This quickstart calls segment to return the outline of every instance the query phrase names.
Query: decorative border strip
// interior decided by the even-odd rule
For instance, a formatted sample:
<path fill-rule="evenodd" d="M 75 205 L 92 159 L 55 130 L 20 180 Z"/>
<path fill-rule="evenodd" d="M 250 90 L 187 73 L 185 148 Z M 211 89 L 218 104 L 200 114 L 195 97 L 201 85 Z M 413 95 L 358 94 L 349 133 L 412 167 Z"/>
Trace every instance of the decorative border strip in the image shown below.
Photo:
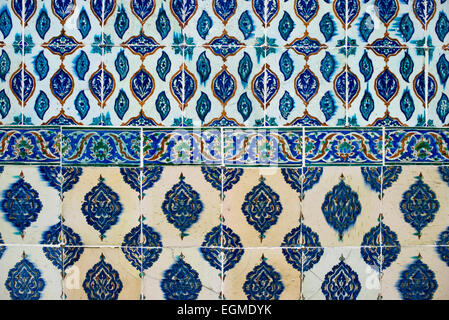
<path fill-rule="evenodd" d="M 61 129 L 58 127 L 0 127 L 0 164 L 60 164 Z"/>
<path fill-rule="evenodd" d="M 288 167 L 340 165 L 375 165 L 416 164 L 425 165 L 449 163 L 449 128 L 352 128 L 273 128 L 209 128 L 205 129 L 183 128 L 149 128 L 63 127 L 0 126 L 0 164 L 61 164 L 67 166 L 128 166 L 177 165 L 271 166 Z"/>
<path fill-rule="evenodd" d="M 81 129 L 75 128 L 62 128 L 62 164 L 71 166 L 76 165 L 93 165 L 140 166 L 140 161 L 141 147 L 140 143 L 141 135 L 141 130 L 137 128 L 133 129 L 129 128 L 125 129 L 85 128 Z"/>

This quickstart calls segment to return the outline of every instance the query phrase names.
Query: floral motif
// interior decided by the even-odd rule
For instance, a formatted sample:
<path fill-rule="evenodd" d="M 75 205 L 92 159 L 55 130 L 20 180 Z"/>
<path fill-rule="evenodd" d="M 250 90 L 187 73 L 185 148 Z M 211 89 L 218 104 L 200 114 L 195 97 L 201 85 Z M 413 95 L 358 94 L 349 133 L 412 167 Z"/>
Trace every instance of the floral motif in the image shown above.
<path fill-rule="evenodd" d="M 93 266 L 86 274 L 85 280 L 83 282 L 83 288 L 86 293 L 89 300 L 117 300 L 119 295 L 123 288 L 123 284 L 119 276 L 119 273 L 113 268 L 111 264 L 107 263 L 103 254 L 101 254 L 100 261 Z"/>
<path fill-rule="evenodd" d="M 26 257 L 25 253 L 23 253 L 22 260 L 15 264 L 13 268 L 9 270 L 7 279 L 5 283 L 6 289 L 9 291 L 11 299 L 16 300 L 40 300 L 41 294 L 45 287 L 45 282 L 39 269 Z"/>
<path fill-rule="evenodd" d="M 412 263 L 408 265 L 406 269 L 401 272 L 400 278 L 396 285 L 396 287 L 404 300 L 428 300 L 432 299 L 434 293 L 438 287 L 438 283 L 435 279 L 435 274 L 426 264 L 422 262 L 422 257 L 418 255 L 418 258 Z"/>
<path fill-rule="evenodd" d="M 272 225 L 276 224 L 278 217 L 281 213 L 283 208 L 281 203 L 279 200 L 279 195 L 269 186 L 265 182 L 265 178 L 261 176 L 259 180 L 259 184 L 254 187 L 250 192 L 245 195 L 245 200 L 242 206 L 242 211 L 246 218 L 249 224 L 253 226 L 260 234 L 260 240 L 262 241 L 265 236 L 266 231 L 271 228 Z"/>
<path fill-rule="evenodd" d="M 164 202 L 162 204 L 162 209 L 169 223 L 173 224 L 177 229 L 181 231 L 181 239 L 188 235 L 186 232 L 191 226 L 197 222 L 204 207 L 199 194 L 194 190 L 192 186 L 184 181 L 185 178 L 182 172 L 177 183 L 166 193 Z"/>
<path fill-rule="evenodd" d="M 422 173 L 416 178 L 416 182 L 410 186 L 410 187 L 402 196 L 402 200 L 399 206 L 401 211 L 404 215 L 404 220 L 412 226 L 417 231 L 416 235 L 420 238 L 422 229 L 434 220 L 436 214 L 440 207 L 439 201 L 436 199 L 436 195 L 427 184 L 424 183 Z"/>
<path fill-rule="evenodd" d="M 358 198 L 358 194 L 352 190 L 350 186 L 345 183 L 343 175 L 342 176 L 340 182 L 332 188 L 332 190 L 326 194 L 324 201 L 321 208 L 326 220 L 328 224 L 338 232 L 339 240 L 341 241 L 343 237 L 343 233 L 355 224 L 357 218 L 361 212 L 361 204 Z"/>
<path fill-rule="evenodd" d="M 118 194 L 113 191 L 110 187 L 106 185 L 104 178 L 100 174 L 99 182 L 95 187 L 84 196 L 84 202 L 82 203 L 81 210 L 87 220 L 85 221 L 100 233 L 100 238 L 102 241 L 105 237 L 105 232 L 118 222 L 119 217 L 123 210 L 123 206 L 121 202 Z"/>
<path fill-rule="evenodd" d="M 191 265 L 184 261 L 184 257 L 182 254 L 173 265 L 169 269 L 164 272 L 164 276 L 160 284 L 166 300 L 196 300 L 202 289 L 202 285 L 197 271 L 193 269 Z"/>
<path fill-rule="evenodd" d="M 436 243 L 437 246 L 435 248 L 441 260 L 444 261 L 449 267 L 449 226 L 445 231 L 441 232 Z"/>
<path fill-rule="evenodd" d="M 345 260 L 342 255 L 339 263 L 334 266 L 331 271 L 327 273 L 321 287 L 321 289 L 327 301 L 328 300 L 355 300 L 360 292 L 361 286 L 357 273 L 347 264 L 343 261 Z"/>
<path fill-rule="evenodd" d="M 1 203 L 1 210 L 6 213 L 6 218 L 20 233 L 23 239 L 25 229 L 29 227 L 34 222 L 37 220 L 38 216 L 42 209 L 42 203 L 39 198 L 39 194 L 30 184 L 26 182 L 22 171 L 17 181 L 11 185 L 11 187 L 3 192 L 3 199 Z"/>
<path fill-rule="evenodd" d="M 254 267 L 254 269 L 247 274 L 245 283 L 243 285 L 243 290 L 249 300 L 278 300 L 280 296 L 284 290 L 284 285 L 281 279 L 281 275 L 270 265 L 266 262 L 266 258 L 262 254 L 262 262 L 258 265 Z"/>

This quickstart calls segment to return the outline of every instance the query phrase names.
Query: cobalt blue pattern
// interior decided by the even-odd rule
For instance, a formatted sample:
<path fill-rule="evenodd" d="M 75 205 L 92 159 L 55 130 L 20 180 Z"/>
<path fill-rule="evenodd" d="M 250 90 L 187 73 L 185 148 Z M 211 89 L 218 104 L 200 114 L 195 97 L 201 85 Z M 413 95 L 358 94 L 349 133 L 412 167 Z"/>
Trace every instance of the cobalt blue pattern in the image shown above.
<path fill-rule="evenodd" d="M 435 248 L 441 260 L 444 261 L 449 267 L 449 226 L 447 229 L 440 233 L 438 239 L 436 243 L 437 246 Z"/>
<path fill-rule="evenodd" d="M 327 222 L 331 227 L 337 231 L 340 242 L 343 237 L 343 233 L 355 224 L 357 218 L 361 212 L 361 204 L 358 198 L 358 194 L 351 189 L 351 187 L 344 182 L 344 178 L 342 175 L 340 182 L 332 188 L 332 190 L 327 193 L 321 208 Z"/>
<path fill-rule="evenodd" d="M 42 248 L 43 251 L 48 260 L 52 262 L 58 269 L 62 271 L 71 267 L 79 260 L 81 255 L 84 251 L 83 244 L 79 235 L 71 228 L 60 223 L 57 223 L 49 228 L 49 229 L 42 234 L 41 244 L 48 245 L 59 245 L 64 244 L 65 247 L 51 247 L 47 246 Z"/>
<path fill-rule="evenodd" d="M 191 265 L 184 261 L 184 257 L 182 256 L 177 258 L 177 261 L 168 269 L 164 272 L 164 276 L 160 285 L 166 300 L 196 300 L 202 289 L 202 284 L 197 271 L 192 268 Z"/>
<path fill-rule="evenodd" d="M 361 285 L 357 274 L 349 265 L 344 262 L 344 258 L 342 257 L 340 262 L 333 267 L 332 270 L 327 273 L 321 287 L 322 292 L 327 300 L 355 300 L 360 292 L 361 289 Z"/>
<path fill-rule="evenodd" d="M 1 203 L 1 209 L 6 215 L 6 220 L 10 222 L 19 232 L 23 239 L 25 229 L 29 227 L 34 222 L 37 220 L 38 216 L 42 209 L 42 203 L 39 198 L 39 194 L 29 183 L 25 181 L 25 177 L 22 172 L 21 173 L 16 182 L 12 184 L 9 188 L 3 192 L 3 199 Z"/>
<path fill-rule="evenodd" d="M 403 300 L 431 300 L 438 287 L 438 283 L 435 279 L 435 274 L 426 264 L 421 261 L 422 258 L 418 257 L 414 262 L 408 265 L 406 269 L 401 272 L 400 278 L 396 285 L 397 290 L 399 291 Z"/>
<path fill-rule="evenodd" d="M 169 223 L 173 224 L 177 229 L 181 231 L 180 238 L 182 239 L 189 234 L 185 233 L 189 228 L 199 220 L 199 217 L 203 210 L 204 206 L 200 198 L 199 193 L 194 190 L 191 185 L 185 182 L 185 178 L 181 172 L 179 180 L 165 195 L 165 199 L 162 205 L 162 209 Z"/>
<path fill-rule="evenodd" d="M 370 187 L 373 190 L 379 193 L 390 187 L 391 187 L 394 182 L 398 180 L 399 175 L 402 171 L 402 167 L 398 166 L 391 166 L 387 167 L 362 167 L 361 170 L 362 175 L 365 181 Z"/>
<path fill-rule="evenodd" d="M 125 255 L 126 259 L 139 271 L 147 270 L 158 260 L 162 250 L 161 236 L 151 227 L 145 224 L 139 225 L 131 229 L 129 233 L 125 235 L 122 245 L 122 251 Z M 143 240 L 141 242 L 141 235 Z"/>
<path fill-rule="evenodd" d="M 84 202 L 82 203 L 81 210 L 87 220 L 85 221 L 100 233 L 100 238 L 102 241 L 105 237 L 105 232 L 118 222 L 119 217 L 123 210 L 123 206 L 121 202 L 118 194 L 113 191 L 110 187 L 106 185 L 104 178 L 100 176 L 98 184 L 91 189 L 84 197 Z"/>
<path fill-rule="evenodd" d="M 275 270 L 273 266 L 269 265 L 266 260 L 262 255 L 262 262 L 258 265 L 254 267 L 254 269 L 247 274 L 245 283 L 243 285 L 243 290 L 249 300 L 278 300 L 283 291 L 284 291 L 285 287 L 281 279 L 281 275 Z"/>
<path fill-rule="evenodd" d="M 113 266 L 105 261 L 105 256 L 101 253 L 100 261 L 93 266 L 89 269 L 83 282 L 83 288 L 86 293 L 89 300 L 117 300 L 119 295 L 123 288 L 123 284 L 120 278 L 119 274 L 113 267 Z"/>
<path fill-rule="evenodd" d="M 423 182 L 423 177 L 421 173 L 420 175 L 416 177 L 416 182 L 410 186 L 410 187 L 402 196 L 402 200 L 399 205 L 401 211 L 404 215 L 404 220 L 412 226 L 417 231 L 416 236 L 421 237 L 421 232 L 427 225 L 433 221 L 440 207 L 439 201 L 436 199 L 436 195 L 427 184 Z"/>
<path fill-rule="evenodd" d="M 400 244 L 397 238 L 397 234 L 381 221 L 378 225 L 370 229 L 371 230 L 364 235 L 361 245 L 361 255 L 365 262 L 378 272 L 387 268 L 396 260 L 401 250 L 400 248 Z"/>
<path fill-rule="evenodd" d="M 11 300 L 39 300 L 46 284 L 39 269 L 28 259 L 24 252 L 22 260 L 17 263 L 8 273 L 8 276 L 5 283 L 6 288 L 9 292 Z"/>
<path fill-rule="evenodd" d="M 59 192 L 62 198 L 64 193 L 72 189 L 76 183 L 78 183 L 80 177 L 82 173 L 82 168 L 70 167 L 62 167 L 62 168 L 54 166 L 40 166 L 39 169 L 42 178 L 52 187 Z"/>
<path fill-rule="evenodd" d="M 265 183 L 265 179 L 261 175 L 259 184 L 254 187 L 250 192 L 245 195 L 245 200 L 242 205 L 241 209 L 249 224 L 253 226 L 259 233 L 261 242 L 265 236 L 266 231 L 270 229 L 272 225 L 276 224 L 278 217 L 281 213 L 283 208 L 281 203 L 279 200 L 279 195 L 269 186 Z"/>

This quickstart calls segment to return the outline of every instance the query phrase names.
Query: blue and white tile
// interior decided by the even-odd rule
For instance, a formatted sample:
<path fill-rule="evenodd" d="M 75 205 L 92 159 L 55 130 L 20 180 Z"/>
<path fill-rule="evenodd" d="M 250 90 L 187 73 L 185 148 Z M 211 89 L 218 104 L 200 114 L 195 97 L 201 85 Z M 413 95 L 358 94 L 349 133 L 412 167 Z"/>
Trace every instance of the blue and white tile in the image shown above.
<path fill-rule="evenodd" d="M 239 237 L 243 247 L 280 247 L 286 234 L 294 227 L 299 226 L 301 214 L 300 194 L 299 190 L 301 182 L 296 180 L 291 182 L 294 188 L 289 183 L 289 178 L 296 179 L 295 169 L 265 168 L 247 168 L 243 169 L 235 168 L 226 175 L 230 177 L 230 188 L 224 192 L 223 211 L 224 225 Z"/>
<path fill-rule="evenodd" d="M 136 268 L 133 263 L 128 260 L 123 248 L 111 248 L 104 247 L 100 248 L 88 247 L 84 251 L 77 262 L 67 269 L 67 274 L 64 280 L 64 299 L 69 300 L 139 300 L 141 296 L 141 287 L 140 268 Z"/>
<path fill-rule="evenodd" d="M 44 252 L 44 247 L 34 246 L 9 246 L 2 247 L 0 255 L 0 296 L 2 300 L 62 300 L 63 280 L 61 272 L 46 256 Z"/>
<path fill-rule="evenodd" d="M 145 271 L 142 284 L 143 288 L 143 300 L 216 300 L 220 299 L 222 287 L 222 280 L 220 276 L 221 269 L 219 270 L 212 266 L 205 260 L 200 248 L 163 248 L 159 253 L 158 257 L 153 263 L 150 268 Z M 208 248 L 203 251 L 207 252 Z"/>
<path fill-rule="evenodd" d="M 378 192 L 373 189 L 373 184 L 377 188 L 379 183 L 381 171 L 379 167 L 328 167 L 324 168 L 316 167 L 303 168 L 303 188 L 304 196 L 302 212 L 303 219 L 302 223 L 317 234 L 319 243 L 324 247 L 361 246 L 365 235 L 378 225 L 378 219 L 381 211 L 381 203 Z"/>
<path fill-rule="evenodd" d="M 426 86 L 427 86 L 427 95 L 428 115 L 427 120 L 429 126 L 437 126 L 435 127 L 447 126 L 449 122 L 448 113 L 449 115 L 449 96 L 447 90 L 449 74 L 449 50 L 444 50 L 437 47 L 432 50 L 429 50 L 428 75 Z"/>
<path fill-rule="evenodd" d="M 438 48 L 439 47 L 448 46 L 449 42 L 449 8 L 448 3 L 444 0 L 427 0 L 427 4 L 432 10 L 432 17 L 428 23 L 427 32 L 428 45 L 430 46 L 433 45 Z"/>
<path fill-rule="evenodd" d="M 22 18 L 22 14 L 20 11 L 20 7 L 21 3 L 19 1 L 1 0 L 0 3 L 0 18 L 2 22 L 2 25 L 0 29 L 1 34 L 0 37 L 0 41 L 6 44 L 12 44 L 19 39 L 21 40 L 23 32 L 24 24 Z"/>
<path fill-rule="evenodd" d="M 71 188 L 63 193 L 62 213 L 64 226 L 71 228 L 75 233 L 79 234 L 83 245 L 105 245 L 124 246 L 129 245 L 134 246 L 138 245 L 140 240 L 135 243 L 131 242 L 140 237 L 140 194 L 139 181 L 135 181 L 137 168 L 105 168 L 85 167 L 80 170 L 73 171 L 70 180 L 66 182 L 67 185 L 72 184 Z"/>
<path fill-rule="evenodd" d="M 383 273 L 381 280 L 382 296 L 382 300 L 447 300 L 449 295 L 449 288 L 446 280 L 449 274 L 449 268 L 447 264 L 447 254 L 444 261 L 438 252 L 438 247 L 428 246 L 412 246 L 410 247 L 401 247 L 399 256 Z"/>
<path fill-rule="evenodd" d="M 380 277 L 379 272 L 369 266 L 363 259 L 359 248 L 339 247 L 333 248 L 322 248 L 322 257 L 310 269 L 304 272 L 304 277 L 302 289 L 303 299 L 308 300 L 377 300 L 381 292 Z"/>
<path fill-rule="evenodd" d="M 191 72 L 196 87 L 185 110 L 185 117 L 194 127 L 205 126 L 237 126 L 241 125 L 252 126 L 263 124 L 265 102 L 263 97 L 265 85 L 263 74 L 267 67 L 265 63 L 265 50 L 260 47 L 228 47 L 210 46 L 202 48 L 198 47 L 194 49 L 192 56 L 186 55 L 186 68 Z M 186 84 L 186 94 L 188 93 Z"/>
<path fill-rule="evenodd" d="M 111 47 L 109 51 L 105 51 L 104 62 L 107 70 L 111 73 L 114 84 L 103 111 L 104 119 L 110 119 L 105 125 L 132 125 L 137 126 L 141 125 L 150 126 L 160 125 L 171 126 L 178 120 L 182 118 L 182 111 L 174 93 L 182 99 L 183 91 L 183 81 L 177 83 L 174 79 L 176 75 L 182 79 L 182 72 L 177 74 L 184 69 L 182 52 L 173 47 L 159 47 L 143 58 L 133 52 L 129 46 L 122 47 Z"/>
<path fill-rule="evenodd" d="M 420 48 L 404 48 L 354 47 L 349 50 L 348 62 L 351 73 L 355 76 L 354 83 L 359 88 L 352 98 L 348 115 L 351 125 L 368 126 L 425 126 L 426 110 L 425 95 L 423 89 L 425 85 L 425 65 L 424 50 Z"/>
<path fill-rule="evenodd" d="M 438 239 L 438 235 L 446 229 L 449 225 L 449 216 L 444 209 L 448 204 L 446 195 L 449 189 L 449 184 L 442 179 L 447 175 L 447 167 L 439 168 L 435 166 L 401 166 L 401 172 L 392 179 L 390 188 L 385 188 L 384 195 L 382 202 L 383 223 L 389 227 L 396 234 L 400 245 L 404 246 L 427 245 L 435 245 Z"/>
<path fill-rule="evenodd" d="M 301 296 L 301 267 L 298 271 L 294 265 L 288 263 L 287 256 L 295 249 L 265 248 L 263 249 L 245 249 L 243 254 L 240 259 L 226 274 L 223 284 L 223 294 L 225 299 L 230 300 L 299 300 Z"/>
<path fill-rule="evenodd" d="M 1 70 L 0 71 L 0 124 L 6 125 L 13 124 L 22 124 L 22 113 L 24 104 L 29 94 L 22 94 L 22 87 L 23 81 L 22 76 L 23 60 L 24 56 L 20 46 L 8 44 L 2 47 L 0 55 Z M 27 68 L 25 73 L 28 79 L 30 69 Z"/>
<path fill-rule="evenodd" d="M 47 244 L 47 238 L 45 234 L 53 228 L 58 228 L 60 225 L 61 208 L 62 202 L 60 197 L 59 186 L 57 182 L 59 172 L 59 168 L 55 166 L 43 166 L 39 167 L 35 166 L 22 167 L 18 166 L 5 166 L 0 176 L 1 209 L 2 221 L 0 225 L 0 233 L 5 244 Z"/>
<path fill-rule="evenodd" d="M 345 90 L 338 79 L 342 74 L 345 78 L 346 54 L 344 49 L 329 49 L 318 47 L 288 47 L 284 48 L 277 48 L 276 52 L 267 56 L 267 63 L 278 80 L 277 87 L 267 84 L 267 88 L 276 89 L 277 93 L 266 107 L 267 118 L 276 118 L 276 124 L 282 126 L 319 126 L 323 125 L 338 126 L 344 126 L 346 114 Z"/>
<path fill-rule="evenodd" d="M 167 166 L 163 167 L 152 167 L 160 170 L 147 173 L 149 179 L 155 179 L 155 175 L 159 175 L 159 179 L 149 188 L 143 192 L 142 209 L 145 222 L 161 234 L 162 243 L 164 247 L 198 247 L 207 242 L 209 234 L 213 228 L 220 225 L 221 201 L 220 172 L 211 174 L 199 166 Z"/>
<path fill-rule="evenodd" d="M 278 6 L 277 1 L 270 1 L 270 5 L 276 6 L 271 10 L 267 10 L 267 14 L 264 13 L 267 6 L 267 1 L 243 1 L 233 0 L 229 1 L 217 0 L 197 0 L 195 11 L 188 22 L 183 24 L 183 32 L 187 39 L 191 39 L 191 42 L 199 46 L 209 45 L 252 46 L 263 45 L 265 42 L 265 31 L 270 21 L 277 12 L 276 7 Z"/>

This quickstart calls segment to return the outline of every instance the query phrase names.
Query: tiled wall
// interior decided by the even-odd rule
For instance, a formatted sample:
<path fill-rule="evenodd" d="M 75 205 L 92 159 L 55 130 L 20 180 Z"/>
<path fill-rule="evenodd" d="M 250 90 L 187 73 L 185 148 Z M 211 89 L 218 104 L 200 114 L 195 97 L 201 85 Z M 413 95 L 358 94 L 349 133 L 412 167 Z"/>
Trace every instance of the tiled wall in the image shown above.
<path fill-rule="evenodd" d="M 0 299 L 449 299 L 449 116 L 449 93 L 445 87 L 449 76 L 449 1 L 443 0 L 45 0 L 0 0 Z"/>

